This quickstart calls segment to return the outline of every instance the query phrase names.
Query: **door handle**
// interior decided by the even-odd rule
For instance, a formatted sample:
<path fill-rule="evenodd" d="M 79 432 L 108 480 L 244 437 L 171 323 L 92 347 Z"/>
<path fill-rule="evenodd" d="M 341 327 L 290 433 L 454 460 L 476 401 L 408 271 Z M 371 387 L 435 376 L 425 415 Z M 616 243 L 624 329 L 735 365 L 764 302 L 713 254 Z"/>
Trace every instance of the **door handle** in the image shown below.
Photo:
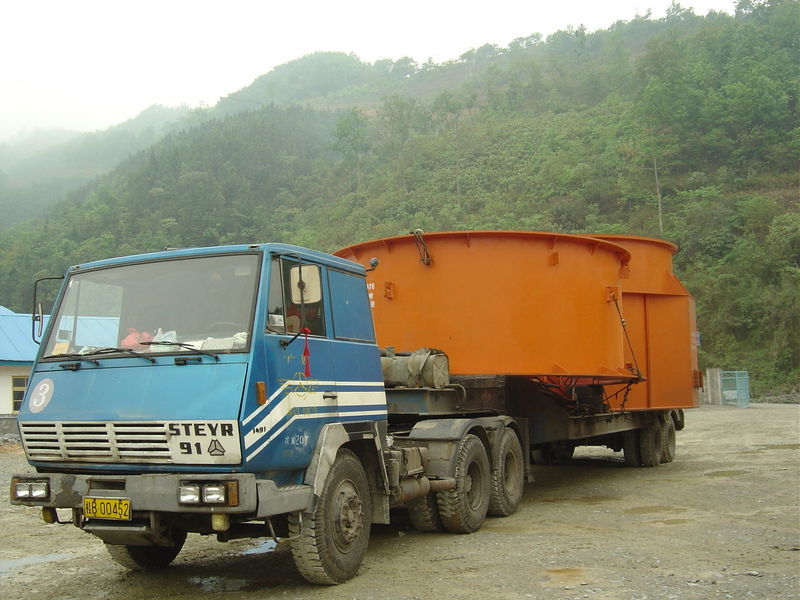
<path fill-rule="evenodd" d="M 338 396 L 337 392 L 333 391 L 324 391 L 323 394 L 323 400 L 334 400 L 338 398 Z"/>

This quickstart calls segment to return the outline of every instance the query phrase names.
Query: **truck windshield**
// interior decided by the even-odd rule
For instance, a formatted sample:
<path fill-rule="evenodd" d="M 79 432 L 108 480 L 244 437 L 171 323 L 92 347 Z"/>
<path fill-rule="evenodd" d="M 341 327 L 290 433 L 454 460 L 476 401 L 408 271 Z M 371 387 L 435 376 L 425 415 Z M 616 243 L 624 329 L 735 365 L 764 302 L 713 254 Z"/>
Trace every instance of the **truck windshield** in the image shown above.
<path fill-rule="evenodd" d="M 101 268 L 70 275 L 65 293 L 58 307 L 45 344 L 44 356 L 91 355 L 100 350 L 107 355 L 111 349 L 119 349 L 122 357 L 125 349 L 148 353 L 183 353 L 202 350 L 216 353 L 248 351 L 251 334 L 260 256 L 254 253 L 176 259 Z"/>

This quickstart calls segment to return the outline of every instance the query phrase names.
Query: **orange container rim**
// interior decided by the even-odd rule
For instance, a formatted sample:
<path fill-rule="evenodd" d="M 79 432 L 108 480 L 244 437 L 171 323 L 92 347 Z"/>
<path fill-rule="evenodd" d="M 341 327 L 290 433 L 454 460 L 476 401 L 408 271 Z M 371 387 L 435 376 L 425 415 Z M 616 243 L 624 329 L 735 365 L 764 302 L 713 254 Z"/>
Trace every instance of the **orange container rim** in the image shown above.
<path fill-rule="evenodd" d="M 591 237 L 612 242 L 617 241 L 623 242 L 627 241 L 644 242 L 654 245 L 663 247 L 670 250 L 673 255 L 677 253 L 678 249 L 677 245 L 671 242 L 659 238 L 622 234 L 592 234 Z"/>
<path fill-rule="evenodd" d="M 509 230 L 462 230 L 464 231 L 421 232 L 422 240 L 454 238 L 463 238 L 468 241 L 472 238 L 497 237 L 514 238 L 531 238 L 550 242 L 553 248 L 560 241 L 574 242 L 586 245 L 591 248 L 602 248 L 615 254 L 623 267 L 630 262 L 631 256 L 630 252 L 622 246 L 614 243 L 612 238 L 627 239 L 636 239 L 660 242 L 676 249 L 675 245 L 653 238 L 635 238 L 631 236 L 601 236 L 570 234 L 552 232 Z M 350 245 L 333 252 L 334 255 L 341 256 L 349 252 L 357 255 L 361 251 L 373 246 L 382 245 L 391 247 L 392 243 L 405 243 L 415 238 L 413 234 L 404 235 L 375 239 Z"/>

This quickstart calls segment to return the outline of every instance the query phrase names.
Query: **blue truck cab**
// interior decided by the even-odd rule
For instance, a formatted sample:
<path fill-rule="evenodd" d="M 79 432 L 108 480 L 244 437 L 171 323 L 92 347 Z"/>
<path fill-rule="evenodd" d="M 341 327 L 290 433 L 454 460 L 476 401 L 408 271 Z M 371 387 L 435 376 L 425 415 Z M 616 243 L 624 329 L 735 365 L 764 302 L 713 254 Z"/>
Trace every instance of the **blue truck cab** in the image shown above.
<path fill-rule="evenodd" d="M 91 262 L 68 268 L 43 337 L 18 421 L 23 447 L 34 472 L 12 476 L 11 503 L 39 507 L 46 523 L 68 522 L 103 539 L 113 559 L 127 568 L 163 568 L 178 555 L 188 532 L 215 536 L 222 541 L 246 537 L 288 538 L 298 571 L 312 583 L 342 583 L 356 573 L 366 551 L 371 523 L 389 523 L 391 505 L 405 504 L 417 528 L 468 533 L 479 528 L 492 505 L 495 514 L 511 514 L 522 496 L 524 458 L 513 419 L 496 413 L 463 415 L 463 389 L 406 386 L 386 392 L 381 360 L 406 374 L 408 364 L 424 365 L 432 351 L 408 357 L 382 357 L 375 339 L 364 266 L 337 257 L 290 245 L 262 244 L 173 250 Z"/>

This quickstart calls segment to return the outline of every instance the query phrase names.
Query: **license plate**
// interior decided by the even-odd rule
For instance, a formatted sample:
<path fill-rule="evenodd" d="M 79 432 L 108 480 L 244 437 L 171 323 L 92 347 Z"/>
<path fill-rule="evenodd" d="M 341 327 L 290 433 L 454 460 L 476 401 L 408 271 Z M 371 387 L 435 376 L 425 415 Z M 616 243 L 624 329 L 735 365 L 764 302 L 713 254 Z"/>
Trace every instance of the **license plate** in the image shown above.
<path fill-rule="evenodd" d="M 93 518 L 117 520 L 131 520 L 131 510 L 130 499 L 122 498 L 108 498 L 86 497 L 83 500 L 83 510 L 85 518 Z"/>

